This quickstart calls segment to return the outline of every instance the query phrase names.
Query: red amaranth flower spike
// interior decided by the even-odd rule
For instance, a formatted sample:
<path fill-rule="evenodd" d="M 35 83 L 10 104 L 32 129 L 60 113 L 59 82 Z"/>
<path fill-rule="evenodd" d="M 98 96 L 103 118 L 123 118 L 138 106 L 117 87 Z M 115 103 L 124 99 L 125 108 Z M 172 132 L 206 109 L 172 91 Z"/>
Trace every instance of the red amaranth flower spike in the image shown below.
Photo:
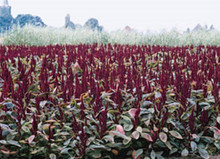
<path fill-rule="evenodd" d="M 194 112 L 195 107 L 193 107 L 192 110 L 191 115 L 189 117 L 189 126 L 191 134 L 193 134 L 195 129 L 194 126 L 195 119 Z"/>
<path fill-rule="evenodd" d="M 32 116 L 33 121 L 32 122 L 32 126 L 31 131 L 32 135 L 35 135 L 36 137 L 38 128 L 38 123 L 37 123 L 35 115 Z"/>

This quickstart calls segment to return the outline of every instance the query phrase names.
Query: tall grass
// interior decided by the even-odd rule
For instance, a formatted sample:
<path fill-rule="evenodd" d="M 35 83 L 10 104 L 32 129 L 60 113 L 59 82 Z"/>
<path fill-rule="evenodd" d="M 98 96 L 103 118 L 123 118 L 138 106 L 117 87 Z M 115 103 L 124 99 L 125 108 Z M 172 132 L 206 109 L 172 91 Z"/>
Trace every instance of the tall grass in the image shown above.
<path fill-rule="evenodd" d="M 75 30 L 60 28 L 54 28 L 48 27 L 42 28 L 31 26 L 25 26 L 24 28 L 16 27 L 10 31 L 7 32 L 1 35 L 1 37 L 4 37 L 3 45 L 48 45 L 53 44 L 51 45 L 60 44 L 81 44 L 104 43 L 104 44 L 109 43 L 113 44 L 116 43 L 120 44 L 141 45 L 145 44 L 148 45 L 163 45 L 172 46 L 193 45 L 197 46 L 198 45 L 215 45 L 220 46 L 220 31 L 216 30 L 207 31 L 203 30 L 192 32 L 186 33 L 188 32 L 181 33 L 174 31 L 162 33 L 142 33 L 134 31 L 128 31 L 120 30 L 112 32 L 108 32 L 104 31 L 102 32 L 94 31 L 86 29 L 79 28 Z"/>

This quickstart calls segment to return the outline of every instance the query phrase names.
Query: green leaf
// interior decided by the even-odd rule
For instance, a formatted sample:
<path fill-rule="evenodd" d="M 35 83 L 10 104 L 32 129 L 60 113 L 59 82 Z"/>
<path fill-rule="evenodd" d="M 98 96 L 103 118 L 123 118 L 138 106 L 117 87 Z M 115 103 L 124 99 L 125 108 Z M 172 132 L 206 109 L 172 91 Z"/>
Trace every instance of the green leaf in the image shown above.
<path fill-rule="evenodd" d="M 144 107 L 154 104 L 150 101 L 144 101 L 142 105 L 142 107 Z"/>
<path fill-rule="evenodd" d="M 93 151 L 92 153 L 92 157 L 97 158 L 101 158 L 101 152 L 99 151 Z"/>
<path fill-rule="evenodd" d="M 30 85 L 28 89 L 27 88 L 27 92 L 29 92 L 35 89 L 35 87 L 36 87 L 40 84 L 37 82 L 33 83 L 35 84 Z"/>
<path fill-rule="evenodd" d="M 190 143 L 192 151 L 196 151 L 198 148 L 197 144 L 193 141 L 190 142 L 192 143 Z"/>
<path fill-rule="evenodd" d="M 117 131 L 110 131 L 109 133 L 113 135 L 115 135 L 124 139 L 128 139 L 129 138 L 125 135 L 124 135 L 121 133 Z"/>
<path fill-rule="evenodd" d="M 133 125 L 131 119 L 129 117 L 122 115 L 121 118 L 122 116 L 122 120 L 120 122 L 123 126 L 125 131 L 131 131 L 133 129 Z"/>
<path fill-rule="evenodd" d="M 65 147 L 66 145 L 67 147 L 70 143 L 72 139 L 72 138 L 69 139 L 64 142 Z"/>
<path fill-rule="evenodd" d="M 157 159 L 163 159 L 165 158 L 160 155 L 156 155 Z"/>
<path fill-rule="evenodd" d="M 13 145 L 18 147 L 22 147 L 21 146 L 17 141 L 13 140 L 9 140 L 8 142 L 7 140 L 8 144 Z"/>
<path fill-rule="evenodd" d="M 71 134 L 68 133 L 68 132 L 60 132 L 59 136 L 60 135 L 66 136 Z"/>
<path fill-rule="evenodd" d="M 122 144 L 124 143 L 109 143 L 105 145 L 111 148 L 120 148 L 125 145 Z"/>
<path fill-rule="evenodd" d="M 152 150 L 150 154 L 151 159 L 155 159 L 156 158 L 156 154 L 154 150 Z"/>
<path fill-rule="evenodd" d="M 72 148 L 64 148 L 61 150 L 61 154 L 68 154 L 68 151 Z"/>
<path fill-rule="evenodd" d="M 93 137 L 89 137 L 86 143 L 86 146 L 88 146 L 95 140 L 95 136 L 91 136 Z"/>
<path fill-rule="evenodd" d="M 10 130 L 10 127 L 8 125 L 4 124 L 1 124 L 0 122 L 0 127 L 4 130 Z"/>
<path fill-rule="evenodd" d="M 44 108 L 48 101 L 41 101 L 40 103 L 40 107 L 43 108 Z"/>
<path fill-rule="evenodd" d="M 50 154 L 49 157 L 51 159 L 56 159 L 56 155 L 54 154 Z"/>
<path fill-rule="evenodd" d="M 131 139 L 130 137 L 126 137 L 128 138 L 123 140 L 123 144 L 125 145 L 130 144 L 128 143 L 132 140 Z"/>
<path fill-rule="evenodd" d="M 181 135 L 176 131 L 169 131 L 170 134 L 174 137 L 178 139 L 183 139 Z"/>
<path fill-rule="evenodd" d="M 16 138 L 15 134 L 11 133 L 9 133 L 6 137 L 6 139 L 7 141 L 12 140 L 14 140 L 15 136 Z"/>
<path fill-rule="evenodd" d="M 87 148 L 90 149 L 105 149 L 107 148 L 103 145 L 91 145 Z"/>
<path fill-rule="evenodd" d="M 216 119 L 219 124 L 220 124 L 220 116 L 218 116 L 217 119 Z"/>
<path fill-rule="evenodd" d="M 181 153 L 182 158 L 183 157 L 187 157 L 189 155 L 189 151 L 185 148 Z"/>
<path fill-rule="evenodd" d="M 6 145 L 7 144 L 6 140 L 0 140 L 0 144 Z"/>
<path fill-rule="evenodd" d="M 214 132 L 214 138 L 218 140 L 220 140 L 220 130 L 216 127 L 212 126 L 214 127 L 209 128 Z"/>
<path fill-rule="evenodd" d="M 171 151 L 172 149 L 172 144 L 171 146 L 170 142 L 166 141 L 168 142 L 165 142 L 165 144 Z"/>
<path fill-rule="evenodd" d="M 51 101 L 47 101 L 45 100 L 46 101 L 41 101 L 40 103 L 40 107 L 43 108 L 47 105 L 46 104 L 54 105 L 53 104 Z"/>
<path fill-rule="evenodd" d="M 199 151 L 200 156 L 205 159 L 209 159 L 209 153 L 204 149 L 200 148 Z"/>
<path fill-rule="evenodd" d="M 42 147 L 31 151 L 30 154 L 35 154 L 39 152 L 44 151 L 44 149 L 46 148 Z"/>
<path fill-rule="evenodd" d="M 114 142 L 114 138 L 110 135 L 107 135 L 103 137 L 104 140 L 112 143 Z"/>
<path fill-rule="evenodd" d="M 206 102 L 202 102 L 198 104 L 201 106 L 210 106 L 210 104 Z"/>
<path fill-rule="evenodd" d="M 164 132 L 160 132 L 159 135 L 160 140 L 165 143 L 167 142 L 167 136 Z"/>
<path fill-rule="evenodd" d="M 168 128 L 164 127 L 163 130 L 164 132 L 168 133 L 169 132 Z"/>
<path fill-rule="evenodd" d="M 131 131 L 133 129 L 133 125 L 131 124 L 132 125 L 128 124 L 124 124 L 124 130 L 127 131 Z"/>
<path fill-rule="evenodd" d="M 137 138 L 138 140 L 140 135 L 138 131 L 134 131 L 132 134 L 132 137 L 137 140 Z"/>
<path fill-rule="evenodd" d="M 105 98 L 110 96 L 114 93 L 109 93 L 103 92 L 100 98 L 104 99 Z"/>
<path fill-rule="evenodd" d="M 155 111 L 154 108 L 149 108 L 148 111 L 149 112 L 152 114 L 154 114 Z"/>
<path fill-rule="evenodd" d="M 142 133 L 142 127 L 139 126 L 135 129 L 139 132 Z"/>
<path fill-rule="evenodd" d="M 216 141 L 214 144 L 219 151 L 220 149 L 220 141 Z"/>
<path fill-rule="evenodd" d="M 135 153 L 135 159 L 136 159 L 143 153 L 143 149 L 138 149 Z"/>
<path fill-rule="evenodd" d="M 9 109 L 12 109 L 14 106 L 14 104 L 10 102 L 8 102 L 6 103 L 3 104 Z"/>
<path fill-rule="evenodd" d="M 70 143 L 72 144 L 69 144 L 69 146 L 75 148 L 77 141 L 78 140 L 74 140 Z"/>
<path fill-rule="evenodd" d="M 177 152 L 179 150 L 177 148 L 173 148 L 170 152 L 169 154 L 171 155 Z"/>
<path fill-rule="evenodd" d="M 27 133 L 30 133 L 30 129 L 24 125 L 23 127 L 22 125 L 22 130 Z"/>

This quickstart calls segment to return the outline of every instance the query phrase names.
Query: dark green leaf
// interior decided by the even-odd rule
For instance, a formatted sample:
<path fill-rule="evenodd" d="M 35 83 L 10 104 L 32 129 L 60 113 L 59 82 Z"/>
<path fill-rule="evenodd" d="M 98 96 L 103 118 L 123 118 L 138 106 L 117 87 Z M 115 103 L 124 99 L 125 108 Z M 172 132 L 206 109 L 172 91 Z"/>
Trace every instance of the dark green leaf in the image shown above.
<path fill-rule="evenodd" d="M 121 133 L 117 131 L 110 131 L 110 134 L 120 137 L 124 139 L 128 139 L 129 138 L 125 135 L 124 135 Z"/>
<path fill-rule="evenodd" d="M 0 144 L 6 145 L 7 144 L 6 140 L 0 140 Z"/>
<path fill-rule="evenodd" d="M 204 149 L 199 148 L 199 153 L 201 157 L 205 159 L 209 159 L 209 153 Z"/>
<path fill-rule="evenodd" d="M 7 140 L 8 144 L 13 145 L 18 147 L 22 147 L 21 146 L 17 141 L 13 140 L 9 140 L 8 142 Z"/>
<path fill-rule="evenodd" d="M 219 124 L 220 124 L 220 116 L 218 116 L 217 119 L 216 119 Z"/>
<path fill-rule="evenodd" d="M 171 150 L 172 150 L 172 146 L 168 140 L 166 143 L 165 141 L 165 145 Z"/>
<path fill-rule="evenodd" d="M 122 115 L 121 118 L 122 116 L 122 121 L 121 119 L 120 124 L 122 124 L 124 128 L 125 131 L 129 131 L 133 129 L 133 125 L 131 120 L 132 119 L 126 116 Z"/>
<path fill-rule="evenodd" d="M 152 150 L 150 154 L 151 159 L 155 159 L 156 158 L 156 154 L 154 150 Z"/>
<path fill-rule="evenodd" d="M 179 150 L 176 148 L 172 148 L 172 149 L 169 154 L 171 155 L 177 152 Z"/>
<path fill-rule="evenodd" d="M 64 142 L 65 147 L 66 145 L 67 147 L 70 143 L 72 139 L 72 138 L 69 139 Z"/>
<path fill-rule="evenodd" d="M 51 159 L 56 159 L 56 155 L 54 154 L 50 154 L 49 157 Z"/>
<path fill-rule="evenodd" d="M 123 140 L 123 144 L 125 145 L 130 144 L 128 143 L 132 140 L 131 139 L 130 137 L 126 137 L 128 138 Z"/>
<path fill-rule="evenodd" d="M 1 124 L 0 122 L 0 127 L 4 130 L 10 130 L 10 127 L 8 125 L 4 124 Z"/>
<path fill-rule="evenodd" d="M 59 134 L 65 136 L 70 135 L 68 132 L 62 132 Z"/>
<path fill-rule="evenodd" d="M 197 148 L 197 144 L 193 141 L 190 142 L 192 143 L 190 143 L 192 151 L 196 151 L 198 147 Z"/>
<path fill-rule="evenodd" d="M 114 138 L 110 135 L 107 135 L 103 137 L 103 139 L 109 142 L 114 142 Z"/>
<path fill-rule="evenodd" d="M 72 148 L 64 148 L 61 150 L 61 154 L 68 154 L 68 151 Z"/>
<path fill-rule="evenodd" d="M 12 109 L 14 106 L 14 104 L 10 102 L 8 102 L 6 103 L 3 104 L 9 109 Z"/>
<path fill-rule="evenodd" d="M 98 158 L 96 159 L 101 158 L 101 152 L 99 151 L 93 151 L 92 153 L 92 157 L 96 158 Z"/>
<path fill-rule="evenodd" d="M 187 157 L 189 155 L 189 151 L 185 148 L 181 153 L 182 158 L 183 157 Z"/>
<path fill-rule="evenodd" d="M 90 149 L 105 149 L 107 148 L 103 145 L 91 145 L 87 148 Z"/>

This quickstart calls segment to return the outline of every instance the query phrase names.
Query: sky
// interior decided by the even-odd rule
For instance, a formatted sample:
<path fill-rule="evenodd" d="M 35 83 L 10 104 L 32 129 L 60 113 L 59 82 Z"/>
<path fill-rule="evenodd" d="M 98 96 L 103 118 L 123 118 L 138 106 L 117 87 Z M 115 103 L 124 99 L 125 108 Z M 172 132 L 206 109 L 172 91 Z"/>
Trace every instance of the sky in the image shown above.
<path fill-rule="evenodd" d="M 110 31 L 122 29 L 127 25 L 139 31 L 143 31 L 144 32 L 148 30 L 154 31 L 158 31 L 163 29 L 170 30 L 175 28 L 181 31 L 186 30 L 188 27 L 192 29 L 195 25 L 199 23 L 203 25 L 207 24 L 209 27 L 212 23 L 216 29 L 220 29 L 220 0 L 8 0 L 9 4 L 12 8 L 12 14 L 14 18 L 19 14 L 30 14 L 40 16 L 46 25 L 54 27 L 60 27 L 64 26 L 65 18 L 66 14 L 70 14 L 71 19 L 74 23 L 83 25 L 89 18 L 94 18 L 98 19 L 100 25 L 104 26 L 104 30 Z"/>

